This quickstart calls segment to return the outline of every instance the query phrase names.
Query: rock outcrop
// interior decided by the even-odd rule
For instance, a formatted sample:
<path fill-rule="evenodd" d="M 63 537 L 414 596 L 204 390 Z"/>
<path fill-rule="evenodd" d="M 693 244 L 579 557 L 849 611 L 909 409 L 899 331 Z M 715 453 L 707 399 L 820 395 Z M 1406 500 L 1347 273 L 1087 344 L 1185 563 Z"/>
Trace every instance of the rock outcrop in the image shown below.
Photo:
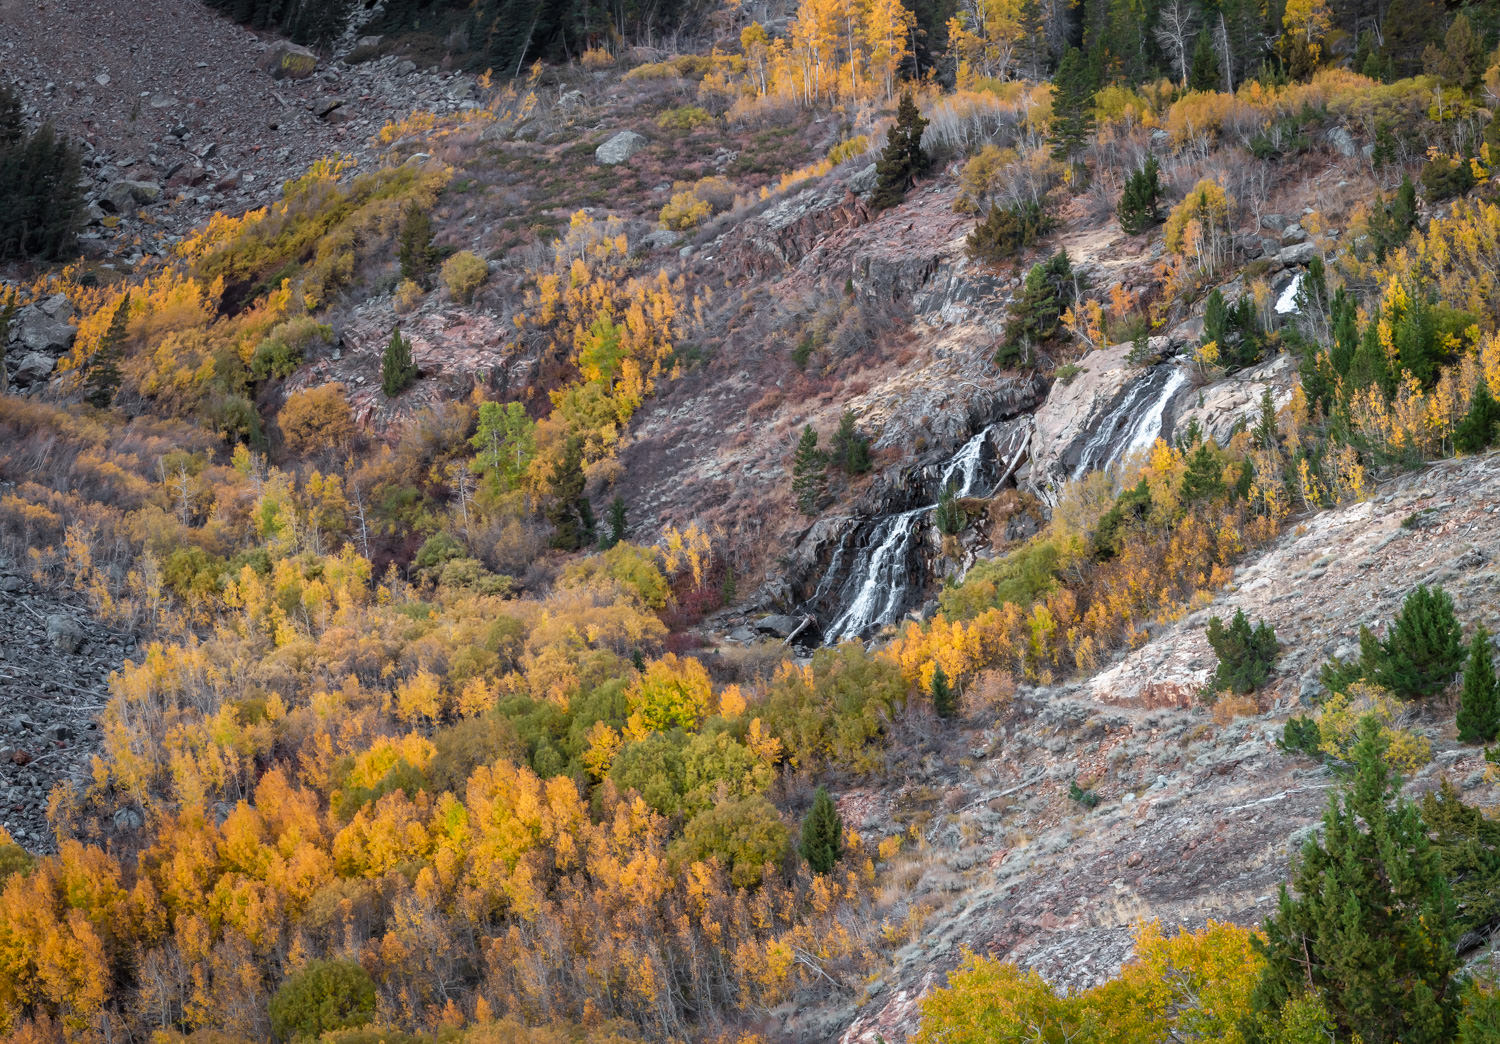
<path fill-rule="evenodd" d="M 633 131 L 625 130 L 615 134 L 596 148 L 595 153 L 596 162 L 605 166 L 613 166 L 627 162 L 648 143 L 645 137 Z"/>

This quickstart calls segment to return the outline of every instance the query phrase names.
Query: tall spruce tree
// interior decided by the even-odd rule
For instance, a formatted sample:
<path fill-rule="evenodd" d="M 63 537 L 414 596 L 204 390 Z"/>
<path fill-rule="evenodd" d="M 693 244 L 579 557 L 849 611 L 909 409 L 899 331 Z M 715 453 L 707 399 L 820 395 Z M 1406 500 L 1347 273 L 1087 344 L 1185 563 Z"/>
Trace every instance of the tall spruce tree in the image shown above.
<path fill-rule="evenodd" d="M 1094 129 L 1094 108 L 1097 85 L 1094 69 L 1082 50 L 1074 47 L 1065 54 L 1053 79 L 1053 109 L 1051 141 L 1054 158 L 1061 162 L 1072 163 L 1082 154 Z"/>
<path fill-rule="evenodd" d="M 1218 456 L 1209 446 L 1207 442 L 1201 442 L 1187 460 L 1187 467 L 1182 479 L 1180 495 L 1184 503 L 1189 504 L 1199 501 L 1212 501 L 1225 494 L 1226 488 L 1222 474 L 1223 466 Z"/>
<path fill-rule="evenodd" d="M 1494 443 L 1500 422 L 1500 405 L 1490 393 L 1487 380 L 1481 375 L 1475 386 L 1469 409 L 1453 431 L 1454 449 L 1463 453 L 1481 453 Z"/>
<path fill-rule="evenodd" d="M 400 235 L 398 256 L 402 277 L 425 286 L 435 258 L 432 242 L 432 224 L 429 212 L 413 202 L 405 209 Z"/>
<path fill-rule="evenodd" d="M 382 389 L 387 398 L 393 398 L 401 393 L 415 381 L 419 372 L 412 359 L 409 342 L 402 336 L 399 326 L 393 332 L 382 358 L 381 375 Z"/>
<path fill-rule="evenodd" d="M 29 133 L 23 120 L 19 93 L 0 84 L 0 261 L 33 258 L 61 260 L 75 249 L 77 230 L 81 227 L 84 202 L 79 150 L 48 123 Z"/>
<path fill-rule="evenodd" d="M 1214 41 L 1214 30 L 1206 26 L 1198 34 L 1192 54 L 1188 77 L 1189 90 L 1202 92 L 1220 90 L 1224 84 L 1223 75 Z"/>
<path fill-rule="evenodd" d="M 1154 155 L 1149 155 L 1141 168 L 1131 174 L 1125 184 L 1117 210 L 1117 215 L 1123 232 L 1135 236 L 1161 222 L 1160 203 L 1163 193 L 1159 175 L 1159 165 Z"/>
<path fill-rule="evenodd" d="M 1438 695 L 1449 685 L 1462 665 L 1464 657 L 1460 630 L 1452 599 L 1442 588 L 1419 585 L 1406 598 L 1386 637 L 1382 640 L 1374 680 L 1404 698 L 1411 699 Z"/>
<path fill-rule="evenodd" d="M 955 715 L 957 710 L 955 694 L 945 672 L 939 665 L 935 668 L 930 687 L 930 693 L 936 714 L 941 718 L 946 719 L 951 718 Z"/>
<path fill-rule="evenodd" d="M 805 425 L 794 454 L 792 470 L 792 492 L 798 508 L 803 514 L 812 515 L 816 513 L 822 502 L 827 486 L 825 455 L 818 448 L 818 435 L 811 425 Z"/>
<path fill-rule="evenodd" d="M 88 363 L 84 385 L 84 399 L 96 408 L 105 409 L 112 403 L 121 382 L 120 364 L 127 333 L 128 314 L 131 294 L 127 293 L 121 300 L 111 317 L 110 323 Z"/>
<path fill-rule="evenodd" d="M 927 171 L 931 161 L 921 144 L 924 131 L 929 121 L 921 115 L 911 94 L 908 90 L 900 95 L 896 121 L 887 133 L 887 142 L 876 164 L 877 184 L 869 200 L 872 209 L 878 211 L 898 205 L 918 177 Z"/>
<path fill-rule="evenodd" d="M 800 852 L 815 874 L 825 874 L 831 871 L 843 854 L 843 825 L 835 803 L 825 788 L 820 786 L 815 793 L 813 804 L 801 827 Z"/>
<path fill-rule="evenodd" d="M 565 443 L 563 454 L 554 465 L 549 482 L 551 499 L 544 513 L 554 528 L 551 543 L 553 547 L 568 551 L 578 550 L 594 542 L 594 519 L 591 506 L 585 494 L 586 481 L 583 467 L 582 440 L 577 436 L 570 436 Z"/>
<path fill-rule="evenodd" d="M 846 409 L 841 416 L 840 424 L 834 435 L 832 442 L 833 462 L 848 475 L 859 475 L 869 472 L 872 465 L 868 439 L 857 430 L 854 411 Z"/>
<path fill-rule="evenodd" d="M 1251 999 L 1256 1016 L 1246 1020 L 1246 1037 L 1259 1044 L 1282 1039 L 1271 1029 L 1289 1001 L 1313 995 L 1321 1001 L 1335 1025 L 1337 1041 L 1359 1035 L 1366 1043 L 1445 1044 L 1453 1040 L 1460 1003 L 1453 900 L 1439 860 L 1415 805 L 1400 796 L 1399 783 L 1385 761 L 1386 742 L 1377 719 L 1369 715 L 1358 725 L 1353 779 L 1328 805 L 1321 834 L 1306 843 L 1294 870 L 1293 893 L 1282 887 L 1277 912 L 1263 923 L 1264 938 L 1253 942 L 1266 963 Z"/>
<path fill-rule="evenodd" d="M 1480 625 L 1471 641 L 1463 674 L 1459 708 L 1456 719 L 1458 737 L 1461 741 L 1473 743 L 1492 743 L 1500 736 L 1500 699 L 1493 664 L 1489 632 Z"/>

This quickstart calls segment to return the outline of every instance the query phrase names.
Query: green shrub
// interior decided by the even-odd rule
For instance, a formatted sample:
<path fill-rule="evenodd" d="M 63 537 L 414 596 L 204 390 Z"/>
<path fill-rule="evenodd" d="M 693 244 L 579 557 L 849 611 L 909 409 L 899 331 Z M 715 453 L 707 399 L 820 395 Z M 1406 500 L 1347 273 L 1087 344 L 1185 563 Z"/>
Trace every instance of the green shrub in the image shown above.
<path fill-rule="evenodd" d="M 1247 695 L 1263 685 L 1269 678 L 1280 648 L 1272 628 L 1261 622 L 1252 629 L 1248 619 L 1242 610 L 1238 609 L 1228 629 L 1217 615 L 1210 619 L 1207 628 L 1207 638 L 1218 659 L 1214 683 L 1216 689 Z"/>
<path fill-rule="evenodd" d="M 483 284 L 488 275 L 488 264 L 470 250 L 456 252 L 444 262 L 441 269 L 443 283 L 455 300 L 466 302 L 471 300 L 475 291 Z"/>
<path fill-rule="evenodd" d="M 1062 332 L 1061 317 L 1074 301 L 1078 289 L 1068 254 L 1063 250 L 1029 270 L 1020 296 L 1011 304 L 1005 330 L 1005 339 L 995 354 L 996 365 L 1003 367 L 1031 363 L 1036 350 L 1052 345 Z"/>
<path fill-rule="evenodd" d="M 1500 737 L 1500 696 L 1494 671 L 1488 631 L 1482 626 L 1477 629 L 1471 643 L 1463 675 L 1459 709 L 1456 718 L 1458 737 L 1461 741 L 1476 743 L 1490 743 Z"/>
<path fill-rule="evenodd" d="M 729 869 L 731 882 L 738 888 L 751 888 L 761 884 L 767 863 L 775 867 L 785 860 L 791 849 L 790 834 L 775 807 L 763 796 L 756 794 L 710 808 L 689 820 L 680 839 L 669 849 L 672 860 L 679 865 L 716 858 Z"/>
<path fill-rule="evenodd" d="M 1308 716 L 1298 716 L 1290 719 L 1285 723 L 1282 736 L 1278 742 L 1281 749 L 1289 753 L 1300 753 L 1321 761 L 1323 754 L 1321 747 L 1321 732 L 1315 719 Z"/>
<path fill-rule="evenodd" d="M 257 379 L 272 377 L 284 378 L 289 376 L 302 364 L 308 345 L 315 340 L 329 341 L 333 335 L 332 326 L 318 323 L 309 316 L 300 316 L 276 325 L 253 351 L 250 366 L 252 375 Z"/>
<path fill-rule="evenodd" d="M 1097 806 L 1100 800 L 1099 796 L 1091 787 L 1087 788 L 1081 787 L 1075 778 L 1070 784 L 1069 791 L 1069 798 L 1087 809 L 1091 809 Z"/>
<path fill-rule="evenodd" d="M 1159 177 L 1159 165 L 1154 156 L 1148 156 L 1142 168 L 1132 173 L 1126 182 L 1117 209 L 1117 214 L 1122 231 L 1130 235 L 1136 235 L 1161 222 L 1160 203 L 1163 193 Z"/>
<path fill-rule="evenodd" d="M 712 125 L 715 121 L 714 116 L 702 107 L 692 105 L 670 108 L 664 111 L 657 117 L 656 122 L 661 129 L 687 133 L 703 126 Z"/>
<path fill-rule="evenodd" d="M 326 1031 L 357 1027 L 367 1024 L 373 1016 L 376 1000 L 375 984 L 369 975 L 359 964 L 350 961 L 315 960 L 285 980 L 270 999 L 270 1020 L 273 1034 L 281 1041 L 315 1038 Z"/>
<path fill-rule="evenodd" d="M 1378 659 L 1368 677 L 1406 699 L 1438 695 L 1446 689 L 1462 665 L 1464 657 L 1459 626 L 1451 597 L 1441 587 L 1431 588 L 1421 584 L 1408 595 L 1387 636 L 1380 642 Z"/>
<path fill-rule="evenodd" d="M 1028 201 L 1009 207 L 992 206 L 983 220 L 979 222 L 966 239 L 967 252 L 972 259 L 994 263 L 1009 260 L 1034 243 L 1049 230 L 1052 222 L 1038 202 Z"/>

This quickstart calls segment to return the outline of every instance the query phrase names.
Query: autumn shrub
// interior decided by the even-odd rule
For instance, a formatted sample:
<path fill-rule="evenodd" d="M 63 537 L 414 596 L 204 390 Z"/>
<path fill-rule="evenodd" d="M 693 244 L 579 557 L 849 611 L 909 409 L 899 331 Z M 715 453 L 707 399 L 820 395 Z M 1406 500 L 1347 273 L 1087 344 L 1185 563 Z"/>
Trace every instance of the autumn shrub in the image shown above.
<path fill-rule="evenodd" d="M 329 383 L 290 394 L 278 415 L 278 422 L 288 448 L 295 453 L 310 453 L 345 445 L 352 439 L 355 431 L 352 413 L 342 385 L 338 383 Z"/>
<path fill-rule="evenodd" d="M 252 355 L 250 366 L 252 375 L 259 379 L 270 377 L 288 377 L 301 365 L 309 344 L 316 340 L 328 341 L 333 335 L 332 327 L 318 322 L 309 316 L 300 316 L 285 321 L 274 327 L 256 347 Z"/>
<path fill-rule="evenodd" d="M 715 121 L 713 115 L 700 106 L 690 105 L 670 108 L 659 114 L 655 122 L 661 129 L 684 133 L 689 133 L 701 127 L 712 125 Z"/>
<path fill-rule="evenodd" d="M 466 302 L 471 300 L 475 292 L 484 282 L 488 275 L 488 267 L 485 261 L 470 251 L 459 251 L 448 258 L 441 267 L 441 275 L 444 285 L 455 300 Z"/>
<path fill-rule="evenodd" d="M 1166 221 L 1164 234 L 1166 249 L 1193 262 L 1204 277 L 1214 276 L 1229 259 L 1232 249 L 1232 231 L 1230 225 L 1234 201 L 1215 180 L 1205 178 L 1200 180 L 1184 199 L 1171 212 Z"/>
<path fill-rule="evenodd" d="M 1349 686 L 1348 691 L 1331 694 L 1318 714 L 1319 748 L 1324 754 L 1345 762 L 1352 761 L 1361 720 L 1370 716 L 1378 722 L 1381 735 L 1386 744 L 1385 758 L 1392 768 L 1408 776 L 1420 770 L 1430 760 L 1431 746 L 1427 738 L 1410 728 L 1411 716 L 1409 709 L 1388 690 L 1366 682 L 1359 682 Z"/>
<path fill-rule="evenodd" d="M 591 70 L 598 70 L 606 68 L 614 64 L 615 59 L 608 49 L 600 47 L 589 47 L 584 49 L 579 59 L 584 68 Z"/>
<path fill-rule="evenodd" d="M 835 648 L 818 650 L 806 666 L 784 665 L 773 680 L 759 712 L 770 731 L 782 740 L 791 764 L 811 766 L 826 762 L 852 767 L 869 764 L 871 742 L 883 732 L 892 715 L 904 704 L 907 689 L 896 666 L 883 657 L 873 656 L 856 643 L 846 643 Z"/>
<path fill-rule="evenodd" d="M 393 299 L 394 308 L 399 313 L 408 313 L 419 305 L 424 295 L 422 287 L 416 282 L 406 278 L 399 284 L 394 292 Z"/>
<path fill-rule="evenodd" d="M 375 1008 L 375 984 L 367 972 L 355 962 L 316 960 L 292 975 L 277 989 L 270 1002 L 270 1017 L 273 1034 L 282 1041 L 314 1038 L 328 1031 L 361 1026 L 371 1021 Z"/>
<path fill-rule="evenodd" d="M 776 867 L 785 861 L 791 850 L 790 832 L 774 806 L 764 796 L 752 795 L 738 800 L 719 804 L 700 813 L 687 822 L 681 838 L 671 846 L 670 857 L 679 864 L 716 858 L 729 870 L 731 882 L 738 888 L 752 888 L 762 883 L 766 866 Z"/>

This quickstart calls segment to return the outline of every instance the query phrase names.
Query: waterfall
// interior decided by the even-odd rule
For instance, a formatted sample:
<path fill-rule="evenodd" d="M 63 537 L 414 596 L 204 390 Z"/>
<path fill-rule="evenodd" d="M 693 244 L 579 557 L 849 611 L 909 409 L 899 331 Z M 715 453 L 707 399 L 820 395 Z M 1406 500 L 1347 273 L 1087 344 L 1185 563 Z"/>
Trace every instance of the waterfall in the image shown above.
<path fill-rule="evenodd" d="M 919 551 L 931 516 L 938 504 L 934 501 L 860 526 L 841 542 L 813 596 L 813 604 L 820 604 L 837 589 L 837 605 L 842 607 L 824 631 L 825 641 L 831 645 L 841 640 L 868 636 L 901 618 L 922 586 L 926 574 Z M 986 452 L 994 430 L 993 424 L 969 439 L 941 468 L 937 485 L 939 495 L 951 484 L 958 497 L 989 495 L 998 481 L 992 455 Z M 1006 462 L 1006 475 L 1013 471 L 1017 460 Z M 1014 457 L 1025 450 L 1024 440 L 1019 448 L 1012 447 Z"/>
<path fill-rule="evenodd" d="M 1111 410 L 1086 437 L 1077 462 L 1072 471 L 1072 478 L 1079 479 L 1090 472 L 1103 469 L 1117 463 L 1130 454 L 1150 447 L 1161 433 L 1166 407 L 1177 392 L 1187 381 L 1187 374 L 1180 368 L 1161 365 L 1134 382 Z"/>

